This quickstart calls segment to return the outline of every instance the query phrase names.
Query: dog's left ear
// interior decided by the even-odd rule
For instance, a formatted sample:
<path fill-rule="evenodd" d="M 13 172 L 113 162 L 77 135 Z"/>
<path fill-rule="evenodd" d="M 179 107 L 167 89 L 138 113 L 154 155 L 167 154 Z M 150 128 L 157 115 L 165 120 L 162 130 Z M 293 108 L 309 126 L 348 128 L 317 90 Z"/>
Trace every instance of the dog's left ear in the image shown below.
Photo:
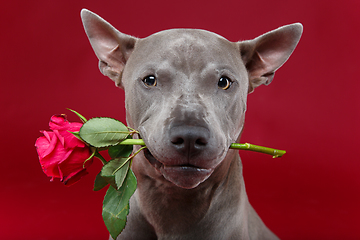
<path fill-rule="evenodd" d="M 121 76 L 127 60 L 134 49 L 137 38 L 124 34 L 120 32 L 102 18 L 86 9 L 81 10 L 81 16 L 85 31 L 90 41 L 90 43 L 95 53 L 99 60 L 99 65 L 100 71 L 114 81 L 117 86 L 121 86 Z"/>
<path fill-rule="evenodd" d="M 252 40 L 238 42 L 240 49 L 241 56 L 249 73 L 249 88 L 248 92 L 250 93 L 257 87 L 263 84 L 268 85 L 272 80 L 276 70 L 282 66 L 291 55 L 299 41 L 302 34 L 303 28 L 300 23 L 293 24 L 284 26 L 264 34 Z"/>

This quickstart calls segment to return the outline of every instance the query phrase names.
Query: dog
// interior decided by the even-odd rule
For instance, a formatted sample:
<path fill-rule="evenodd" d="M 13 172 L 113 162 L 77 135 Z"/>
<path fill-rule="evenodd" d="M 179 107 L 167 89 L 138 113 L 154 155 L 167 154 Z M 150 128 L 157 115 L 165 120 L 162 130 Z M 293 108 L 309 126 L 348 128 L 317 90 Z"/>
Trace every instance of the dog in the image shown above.
<path fill-rule="evenodd" d="M 247 95 L 260 85 L 267 85 L 272 81 L 275 71 L 286 62 L 301 38 L 303 26 L 299 23 L 284 26 L 264 34 L 252 40 L 231 42 L 219 35 L 208 31 L 195 29 L 174 29 L 162 31 L 141 39 L 120 32 L 99 16 L 83 8 L 81 15 L 85 31 L 99 62 L 100 71 L 114 81 L 116 85 L 125 90 L 126 122 L 132 128 L 136 129 L 148 148 L 133 159 L 132 169 L 137 178 L 138 186 L 130 201 L 130 210 L 125 228 L 117 239 L 125 240 L 149 240 L 153 239 L 166 240 L 204 239 L 208 240 L 233 239 L 279 239 L 265 225 L 250 204 L 246 193 L 242 171 L 242 164 L 237 150 L 228 149 L 231 143 L 239 142 L 244 123 Z"/>

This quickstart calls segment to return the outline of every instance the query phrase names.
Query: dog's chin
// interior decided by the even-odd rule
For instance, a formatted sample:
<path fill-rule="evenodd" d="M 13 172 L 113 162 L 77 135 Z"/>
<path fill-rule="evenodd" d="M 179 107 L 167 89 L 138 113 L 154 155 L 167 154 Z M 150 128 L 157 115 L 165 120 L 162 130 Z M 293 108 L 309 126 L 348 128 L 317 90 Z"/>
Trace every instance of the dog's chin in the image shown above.
<path fill-rule="evenodd" d="M 159 161 L 152 155 L 148 149 L 144 150 L 144 154 L 146 158 L 153 167 L 162 174 L 165 179 L 170 182 L 181 188 L 187 189 L 191 189 L 196 187 L 210 177 L 214 169 L 210 169 L 202 168 L 196 166 L 190 165 L 165 165 Z"/>

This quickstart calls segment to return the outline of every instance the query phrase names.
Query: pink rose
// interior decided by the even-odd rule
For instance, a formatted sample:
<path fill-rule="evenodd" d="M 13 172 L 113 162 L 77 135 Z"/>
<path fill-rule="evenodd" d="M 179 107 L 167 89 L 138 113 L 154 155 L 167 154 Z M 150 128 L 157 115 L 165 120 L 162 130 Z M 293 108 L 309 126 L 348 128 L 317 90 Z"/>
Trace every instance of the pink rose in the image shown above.
<path fill-rule="evenodd" d="M 39 158 L 40 163 L 43 170 L 46 175 L 52 177 L 51 181 L 55 178 L 60 178 L 60 181 L 69 186 L 80 180 L 83 176 L 87 174 L 86 168 L 92 163 L 92 159 L 86 162 L 84 167 L 84 161 L 91 156 L 91 150 L 87 145 L 68 131 L 75 132 L 79 131 L 82 125 L 81 123 L 72 123 L 68 122 L 65 115 L 55 115 L 51 117 L 49 124 L 51 131 L 40 131 L 45 135 L 38 138 L 35 144 Z"/>

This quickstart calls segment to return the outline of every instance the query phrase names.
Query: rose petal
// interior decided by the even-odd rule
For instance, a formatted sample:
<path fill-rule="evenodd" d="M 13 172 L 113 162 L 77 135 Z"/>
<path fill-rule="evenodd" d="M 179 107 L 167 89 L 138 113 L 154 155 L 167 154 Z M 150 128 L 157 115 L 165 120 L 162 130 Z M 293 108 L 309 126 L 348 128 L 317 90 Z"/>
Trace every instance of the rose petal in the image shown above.
<path fill-rule="evenodd" d="M 61 163 L 63 163 L 65 161 L 66 161 L 73 151 L 73 149 L 69 149 L 71 150 L 65 152 L 65 156 L 64 154 L 61 159 L 60 158 L 57 164 L 58 169 L 60 177 L 61 182 L 62 181 L 64 177 L 65 176 L 67 175 L 67 172 L 65 175 L 60 167 Z M 74 171 L 74 169 L 69 170 L 72 171 Z M 75 170 L 76 172 L 76 169 Z"/>
<path fill-rule="evenodd" d="M 65 149 L 62 145 L 58 140 L 55 134 L 53 139 L 56 139 L 56 143 L 53 151 L 47 155 L 43 158 L 39 159 L 42 167 L 45 174 L 52 177 L 62 178 L 63 174 L 60 172 L 58 167 L 59 163 L 63 161 L 70 155 L 73 150 L 71 149 Z"/>
<path fill-rule="evenodd" d="M 85 143 L 80 140 L 67 130 L 59 130 L 60 134 L 64 137 L 65 145 L 65 147 L 69 148 L 73 148 L 77 147 L 84 148 L 86 146 Z"/>
<path fill-rule="evenodd" d="M 68 122 L 65 115 L 53 115 L 50 120 L 49 126 L 54 132 L 57 131 L 64 139 L 64 146 L 68 148 L 81 147 L 86 147 L 85 143 L 80 140 L 71 133 L 69 132 L 78 132 L 83 124 L 81 123 L 74 122 L 72 123 Z"/>
<path fill-rule="evenodd" d="M 58 130 L 53 130 L 54 133 L 57 137 L 63 146 L 65 146 L 65 140 L 63 136 L 62 136 Z"/>
<path fill-rule="evenodd" d="M 67 176 L 71 175 L 72 172 L 78 172 L 78 171 L 83 169 L 83 167 L 85 160 L 89 158 L 91 155 L 91 153 L 88 148 L 75 148 L 69 156 L 65 159 L 59 163 L 59 171 L 61 172 L 62 176 Z M 92 161 L 91 160 L 86 162 L 85 167 L 91 166 L 90 165 Z"/>
<path fill-rule="evenodd" d="M 71 124 L 70 122 L 66 129 L 72 132 L 74 132 L 79 131 L 83 124 L 81 123 L 76 122 L 72 122 Z"/>
<path fill-rule="evenodd" d="M 66 118 L 66 115 L 62 114 L 63 115 L 53 115 L 50 119 L 49 125 L 51 130 L 58 130 L 63 128 L 63 127 L 68 125 L 69 123 Z"/>
<path fill-rule="evenodd" d="M 50 120 L 49 125 L 51 130 L 66 130 L 74 132 L 75 131 L 79 131 L 82 125 L 83 125 L 82 123 L 74 122 L 70 123 L 66 118 L 66 115 L 62 114 L 63 115 L 53 115 Z"/>
<path fill-rule="evenodd" d="M 42 137 L 37 138 L 36 143 L 35 141 L 35 146 L 39 157 L 40 158 L 38 159 L 43 158 L 44 154 L 47 150 L 49 148 L 50 144 L 49 140 L 45 137 L 44 136 Z"/>
<path fill-rule="evenodd" d="M 44 131 L 39 131 L 44 134 L 44 136 L 48 139 L 49 143 L 51 141 L 51 137 L 49 133 L 50 132 Z"/>
<path fill-rule="evenodd" d="M 74 173 L 73 173 L 70 175 L 64 178 L 62 182 L 67 186 L 71 186 L 72 185 L 78 181 L 83 177 L 89 173 L 85 170 L 87 169 L 83 169 L 78 172 Z"/>
<path fill-rule="evenodd" d="M 39 159 L 43 158 L 50 154 L 54 149 L 57 141 L 57 139 L 54 134 L 55 133 L 43 131 L 43 135 L 44 133 L 45 137 L 39 137 L 36 141 L 35 146 L 36 146 L 39 157 Z"/>
<path fill-rule="evenodd" d="M 35 145 L 38 153 L 41 166 L 45 174 L 51 177 L 51 182 L 54 178 L 58 178 L 67 185 L 71 185 L 87 174 L 86 169 L 92 163 L 92 159 L 86 162 L 84 167 L 84 161 L 92 155 L 89 147 L 71 133 L 68 131 L 75 132 L 79 131 L 82 125 L 81 123 L 72 123 L 68 122 L 65 115 L 53 115 L 50 120 L 49 125 L 53 132 L 49 131 L 43 131 L 44 136 L 37 139 Z"/>

